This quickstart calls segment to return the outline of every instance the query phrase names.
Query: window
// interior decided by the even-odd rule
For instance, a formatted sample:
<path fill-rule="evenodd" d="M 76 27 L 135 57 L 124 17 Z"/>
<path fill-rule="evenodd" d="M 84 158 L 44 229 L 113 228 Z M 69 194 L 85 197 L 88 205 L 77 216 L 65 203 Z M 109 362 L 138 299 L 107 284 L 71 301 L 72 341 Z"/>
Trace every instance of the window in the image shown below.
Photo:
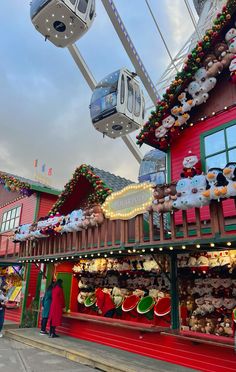
<path fill-rule="evenodd" d="M 135 92 L 135 100 L 134 115 L 138 117 L 140 116 L 141 106 L 141 96 L 139 86 L 135 84 L 134 90 Z"/>
<path fill-rule="evenodd" d="M 133 87 L 131 81 L 131 79 L 129 78 L 127 78 L 128 86 L 128 94 L 127 107 L 130 113 L 134 112 L 133 111 Z"/>
<path fill-rule="evenodd" d="M 120 101 L 122 105 L 124 103 L 125 91 L 125 87 L 124 76 L 122 73 L 121 82 L 121 86 Z"/>
<path fill-rule="evenodd" d="M 217 167 L 224 168 L 227 163 L 230 162 L 236 161 L 236 124 L 227 126 L 222 129 L 218 130 L 213 133 L 204 136 L 204 145 L 205 161 L 206 171 L 212 167 Z"/>
<path fill-rule="evenodd" d="M 88 4 L 88 0 L 80 0 L 78 4 L 78 10 L 82 13 L 86 13 L 87 8 Z"/>
<path fill-rule="evenodd" d="M 77 0 L 70 0 L 71 4 L 73 4 L 74 5 L 76 1 Z"/>
<path fill-rule="evenodd" d="M 7 231 L 19 226 L 20 217 L 21 207 L 17 207 L 15 208 L 5 212 L 4 213 L 2 217 L 1 230 L 1 232 Z"/>
<path fill-rule="evenodd" d="M 93 17 L 95 12 L 95 0 L 92 0 L 91 6 L 90 8 L 89 17 L 91 21 Z"/>

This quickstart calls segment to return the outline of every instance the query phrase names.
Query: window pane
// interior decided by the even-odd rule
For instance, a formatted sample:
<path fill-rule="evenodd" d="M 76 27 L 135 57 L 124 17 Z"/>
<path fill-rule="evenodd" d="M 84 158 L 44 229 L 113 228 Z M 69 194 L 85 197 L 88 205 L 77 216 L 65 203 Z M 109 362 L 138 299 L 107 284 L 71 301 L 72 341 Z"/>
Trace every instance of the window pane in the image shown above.
<path fill-rule="evenodd" d="M 11 219 L 15 217 L 16 213 L 16 208 L 14 208 L 13 210 L 12 208 L 11 215 Z"/>
<path fill-rule="evenodd" d="M 7 221 L 6 220 L 5 227 L 4 231 L 5 229 L 5 231 L 9 230 L 9 223 L 11 222 Z"/>
<path fill-rule="evenodd" d="M 233 147 L 236 145 L 236 125 L 234 125 L 226 129 L 226 133 L 227 139 L 228 148 Z"/>
<path fill-rule="evenodd" d="M 10 219 L 9 228 L 9 229 L 13 229 L 14 225 L 14 219 L 12 219 L 11 221 Z"/>
<path fill-rule="evenodd" d="M 140 90 L 138 86 L 135 86 L 135 107 L 134 112 L 135 116 L 139 117 L 138 116 L 140 115 L 141 103 L 141 99 Z"/>
<path fill-rule="evenodd" d="M 206 137 L 205 138 L 205 152 L 206 156 L 216 153 L 225 149 L 225 145 L 224 132 L 223 130 L 220 131 Z"/>
<path fill-rule="evenodd" d="M 206 160 L 206 170 L 213 167 L 224 168 L 227 162 L 226 159 L 226 153 L 222 153 L 208 158 Z"/>
<path fill-rule="evenodd" d="M 19 217 L 18 217 L 14 220 L 14 224 L 13 227 L 18 227 L 19 225 Z"/>
<path fill-rule="evenodd" d="M 229 162 L 236 162 L 236 149 L 233 149 L 228 152 Z"/>
<path fill-rule="evenodd" d="M 78 5 L 78 9 L 81 13 L 85 13 L 87 8 L 88 2 L 88 0 L 80 0 Z"/>
<path fill-rule="evenodd" d="M 11 219 L 10 218 L 11 212 L 11 210 L 7 212 L 7 220 Z"/>
<path fill-rule="evenodd" d="M 70 2 L 74 5 L 76 1 L 77 0 L 70 0 Z"/>
<path fill-rule="evenodd" d="M 16 211 L 16 217 L 20 216 L 21 207 L 18 207 Z"/>
<path fill-rule="evenodd" d="M 4 222 L 5 221 L 7 216 L 7 212 L 6 211 L 3 215 L 2 222 Z"/>
<path fill-rule="evenodd" d="M 93 18 L 95 10 L 95 0 L 92 0 L 91 6 L 90 9 L 89 16 L 90 20 Z"/>
<path fill-rule="evenodd" d="M 1 230 L 1 232 L 5 231 L 5 223 L 6 222 L 2 223 Z"/>
<path fill-rule="evenodd" d="M 132 114 L 133 108 L 133 88 L 131 84 L 130 79 L 128 79 L 128 96 L 127 107 L 130 113 L 131 112 Z"/>
<path fill-rule="evenodd" d="M 122 75 L 121 80 L 121 86 L 120 101 L 122 105 L 124 103 L 125 89 L 124 79 L 124 75 Z"/>

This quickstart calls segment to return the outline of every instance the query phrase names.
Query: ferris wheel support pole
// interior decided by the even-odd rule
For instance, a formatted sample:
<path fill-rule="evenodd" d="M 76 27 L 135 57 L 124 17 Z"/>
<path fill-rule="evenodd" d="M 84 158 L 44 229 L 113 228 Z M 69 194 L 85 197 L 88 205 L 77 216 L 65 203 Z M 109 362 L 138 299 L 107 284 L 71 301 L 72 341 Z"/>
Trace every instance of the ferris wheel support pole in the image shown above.
<path fill-rule="evenodd" d="M 88 67 L 77 47 L 75 44 L 73 44 L 68 46 L 68 49 L 76 64 L 80 70 L 84 78 L 92 91 L 94 90 L 97 84 L 97 83 L 94 77 Z M 138 162 L 140 165 L 142 158 L 142 154 L 137 147 L 132 139 L 129 135 L 125 135 L 127 136 L 122 136 L 121 138 L 124 142 L 135 158 Z"/>
<path fill-rule="evenodd" d="M 125 49 L 138 75 L 146 89 L 155 106 L 160 97 L 150 77 L 143 64 L 141 59 L 136 50 L 126 29 L 118 12 L 114 4 L 113 0 L 101 0 L 106 11 Z"/>

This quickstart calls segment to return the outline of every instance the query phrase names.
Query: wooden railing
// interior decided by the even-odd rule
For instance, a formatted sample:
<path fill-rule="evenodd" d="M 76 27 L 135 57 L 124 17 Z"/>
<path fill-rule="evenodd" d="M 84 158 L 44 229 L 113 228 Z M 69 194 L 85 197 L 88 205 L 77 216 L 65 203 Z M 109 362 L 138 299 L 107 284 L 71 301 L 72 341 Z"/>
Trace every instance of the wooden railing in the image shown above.
<path fill-rule="evenodd" d="M 130 220 L 105 220 L 103 224 L 97 227 L 88 228 L 87 230 L 59 235 L 35 240 L 30 240 L 20 243 L 18 258 L 24 258 L 31 257 L 38 258 L 54 256 L 81 254 L 125 248 L 143 247 L 180 246 L 183 244 L 193 245 L 200 244 L 206 244 L 212 242 L 219 242 L 236 239 L 236 221 L 235 204 L 233 206 L 231 217 L 224 216 L 223 202 L 213 201 L 210 205 L 201 209 L 197 208 L 186 211 L 181 211 L 156 216 L 154 211 L 144 215 L 139 215 Z M 159 225 L 154 225 L 157 220 Z"/>

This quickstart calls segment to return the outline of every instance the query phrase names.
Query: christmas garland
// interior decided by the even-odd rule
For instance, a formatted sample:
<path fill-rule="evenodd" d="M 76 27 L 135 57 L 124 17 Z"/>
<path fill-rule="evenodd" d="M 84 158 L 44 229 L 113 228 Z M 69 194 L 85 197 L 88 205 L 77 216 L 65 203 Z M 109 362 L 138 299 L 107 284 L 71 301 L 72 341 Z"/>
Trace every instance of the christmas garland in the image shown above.
<path fill-rule="evenodd" d="M 177 73 L 175 78 L 167 89 L 161 100 L 157 102 L 156 110 L 151 112 L 151 115 L 148 121 L 144 125 L 140 133 L 136 136 L 137 140 L 137 144 L 141 146 L 144 143 L 150 144 L 148 138 L 151 133 L 154 137 L 155 129 L 158 127 L 164 116 L 173 106 L 177 96 L 184 90 L 188 83 L 192 80 L 194 75 L 201 65 L 203 59 L 218 40 L 222 30 L 230 21 L 236 7 L 236 0 L 228 0 L 227 4 L 222 8 L 222 12 L 217 14 L 217 18 L 213 22 L 212 28 L 207 30 L 202 40 L 198 41 L 196 46 L 187 57 L 187 60 L 183 67 L 182 71 Z M 157 142 L 157 148 L 158 146 L 158 140 Z"/>
<path fill-rule="evenodd" d="M 93 168 L 85 164 L 83 164 L 76 169 L 71 179 L 65 186 L 63 191 L 56 202 L 53 207 L 49 212 L 49 214 L 55 214 L 60 208 L 64 203 L 68 197 L 75 189 L 77 185 L 78 181 L 81 176 L 86 178 L 92 185 L 95 190 L 89 195 L 88 199 L 88 203 L 91 204 L 97 203 L 102 204 L 106 198 L 112 191 L 100 178 L 100 177 L 93 173 Z"/>
<path fill-rule="evenodd" d="M 0 184 L 2 184 L 4 185 L 4 189 L 8 191 L 12 191 L 21 192 L 19 193 L 25 196 L 30 196 L 32 193 L 31 187 L 29 183 L 23 182 L 16 178 L 17 177 L 7 175 L 7 174 L 0 172 Z"/>

